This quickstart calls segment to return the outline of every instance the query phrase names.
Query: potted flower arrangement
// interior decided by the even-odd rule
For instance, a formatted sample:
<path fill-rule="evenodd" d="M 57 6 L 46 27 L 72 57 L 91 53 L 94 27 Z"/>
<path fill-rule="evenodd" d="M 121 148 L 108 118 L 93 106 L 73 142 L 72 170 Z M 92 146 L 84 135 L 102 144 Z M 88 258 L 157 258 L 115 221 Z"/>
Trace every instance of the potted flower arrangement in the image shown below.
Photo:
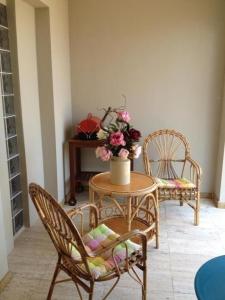
<path fill-rule="evenodd" d="M 100 126 L 101 128 L 97 134 L 98 139 L 104 140 L 105 142 L 103 146 L 97 147 L 96 152 L 96 156 L 103 161 L 110 161 L 111 178 L 111 182 L 115 184 L 130 184 L 130 159 L 135 159 L 139 157 L 141 153 L 141 147 L 138 143 L 142 134 L 137 130 L 131 126 L 130 122 L 131 118 L 129 113 L 127 111 L 119 109 L 113 109 L 110 107 L 106 111 Z M 105 124 L 108 118 L 110 119 L 105 126 Z"/>

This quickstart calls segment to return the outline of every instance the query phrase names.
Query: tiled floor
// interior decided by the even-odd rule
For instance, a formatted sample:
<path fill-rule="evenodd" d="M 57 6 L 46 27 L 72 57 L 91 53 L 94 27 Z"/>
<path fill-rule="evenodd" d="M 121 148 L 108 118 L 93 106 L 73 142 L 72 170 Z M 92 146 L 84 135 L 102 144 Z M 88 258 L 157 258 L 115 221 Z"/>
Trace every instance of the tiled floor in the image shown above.
<path fill-rule="evenodd" d="M 225 254 L 225 210 L 214 208 L 211 202 L 203 199 L 201 210 L 201 222 L 199 227 L 193 226 L 193 211 L 188 206 L 180 207 L 176 201 L 165 202 L 160 205 L 160 249 L 154 249 L 154 243 L 150 244 L 148 248 L 148 299 L 153 300 L 192 300 L 196 299 L 194 292 L 193 285 L 194 277 L 197 270 L 204 262 L 213 257 L 218 255 Z M 10 283 L 0 295 L 0 300 L 37 300 L 46 299 L 48 289 L 56 260 L 56 253 L 42 225 L 38 222 L 34 227 L 25 230 L 15 242 L 15 248 L 9 258 L 9 263 L 10 269 L 13 273 L 13 277 Z M 141 299 L 141 294 L 139 286 L 133 282 L 126 274 L 117 287 L 110 296 L 109 299 L 126 300 L 126 299 L 133 300 Z M 63 300 L 79 299 L 75 288 L 72 283 L 65 283 L 60 285 L 56 286 L 52 299 Z M 101 299 L 109 286 L 109 283 L 96 284 L 95 299 Z"/>

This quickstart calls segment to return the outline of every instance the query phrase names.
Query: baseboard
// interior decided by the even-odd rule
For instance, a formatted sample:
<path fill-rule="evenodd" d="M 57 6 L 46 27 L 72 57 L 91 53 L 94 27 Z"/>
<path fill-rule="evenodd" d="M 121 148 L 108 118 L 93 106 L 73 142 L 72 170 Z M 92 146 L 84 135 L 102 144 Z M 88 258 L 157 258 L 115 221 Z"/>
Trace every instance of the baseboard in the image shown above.
<path fill-rule="evenodd" d="M 11 280 L 13 276 L 12 272 L 8 271 L 10 272 L 7 272 L 5 276 L 0 280 L 0 293 L 1 293 Z"/>
<path fill-rule="evenodd" d="M 200 192 L 200 197 L 201 199 L 204 198 L 213 200 L 213 193 L 209 192 Z"/>
<path fill-rule="evenodd" d="M 225 209 L 225 202 L 222 202 L 218 201 L 216 207 L 218 208 Z"/>
<path fill-rule="evenodd" d="M 217 196 L 214 192 L 213 197 L 213 201 L 216 207 L 218 208 L 225 209 L 225 201 L 219 201 Z"/>
<path fill-rule="evenodd" d="M 215 207 L 219 208 L 218 207 L 218 202 L 219 202 L 217 197 L 215 193 L 213 193 L 212 199 L 215 205 Z"/>

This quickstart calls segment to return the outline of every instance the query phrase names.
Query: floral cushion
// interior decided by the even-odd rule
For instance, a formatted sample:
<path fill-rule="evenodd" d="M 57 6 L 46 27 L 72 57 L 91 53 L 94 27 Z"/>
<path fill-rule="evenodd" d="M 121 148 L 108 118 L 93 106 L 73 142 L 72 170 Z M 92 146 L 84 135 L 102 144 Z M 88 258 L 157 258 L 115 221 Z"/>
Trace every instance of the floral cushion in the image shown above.
<path fill-rule="evenodd" d="M 159 188 L 191 188 L 195 188 L 196 186 L 190 181 L 184 178 L 172 179 L 167 179 L 155 178 L 155 179 L 158 184 Z"/>
<path fill-rule="evenodd" d="M 115 260 L 119 267 L 123 267 L 125 263 L 126 253 L 126 247 L 123 242 L 115 247 L 114 253 L 114 259 L 112 256 L 112 250 L 107 251 L 102 254 L 102 256 L 98 256 L 93 258 L 88 258 L 88 263 L 92 276 L 96 279 L 102 276 L 104 276 L 111 272 L 115 271 Z M 104 224 L 99 225 L 99 226 L 92 230 L 83 237 L 83 240 L 87 251 L 95 251 L 103 249 L 109 245 L 109 244 L 120 236 L 113 231 Z M 141 246 L 127 239 L 126 243 L 128 251 L 128 255 L 130 258 L 134 255 L 140 252 Z M 72 257 L 76 260 L 80 260 L 81 258 L 79 253 L 77 249 L 73 246 L 72 253 Z M 84 266 L 81 267 L 84 269 Z"/>

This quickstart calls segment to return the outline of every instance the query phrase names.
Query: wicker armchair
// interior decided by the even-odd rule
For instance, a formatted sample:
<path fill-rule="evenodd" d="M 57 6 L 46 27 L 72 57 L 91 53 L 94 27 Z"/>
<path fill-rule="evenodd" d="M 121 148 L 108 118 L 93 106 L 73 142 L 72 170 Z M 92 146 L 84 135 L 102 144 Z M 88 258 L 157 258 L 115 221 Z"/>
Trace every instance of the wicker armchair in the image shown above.
<path fill-rule="evenodd" d="M 190 207 L 194 209 L 194 224 L 199 225 L 200 195 L 200 185 L 201 169 L 197 162 L 190 158 L 190 148 L 187 139 L 180 133 L 173 130 L 164 129 L 166 130 L 159 130 L 151 134 L 145 139 L 143 147 L 143 156 L 146 175 L 157 177 L 155 178 L 158 183 L 159 191 L 159 201 L 176 199 L 180 200 L 180 205 L 183 205 L 185 201 Z"/>
<path fill-rule="evenodd" d="M 55 199 L 42 188 L 32 182 L 29 187 L 29 191 L 31 198 L 44 225 L 58 253 L 58 259 L 50 287 L 48 294 L 47 299 L 51 299 L 55 284 L 67 281 L 72 280 L 77 288 L 80 299 L 83 299 L 80 288 L 83 288 L 89 295 L 89 300 L 93 298 L 93 291 L 95 282 L 111 280 L 115 278 L 116 280 L 104 298 L 105 300 L 118 283 L 122 274 L 126 272 L 142 286 L 142 299 L 146 300 L 146 294 L 147 272 L 146 268 L 147 242 L 146 235 L 137 230 L 131 232 L 120 236 L 103 224 L 98 225 L 98 210 L 96 206 L 92 204 L 87 204 L 69 211 L 65 212 Z M 90 207 L 91 218 L 95 221 L 92 230 L 85 234 L 84 233 L 83 219 L 84 209 Z M 63 271 L 70 277 L 64 280 L 55 281 L 60 271 Z M 81 227 L 80 233 L 72 219 L 77 216 L 80 219 Z M 137 266 L 143 273 L 143 281 L 138 275 L 133 266 Z M 139 237 L 140 245 L 133 242 L 129 239 L 135 237 Z"/>

